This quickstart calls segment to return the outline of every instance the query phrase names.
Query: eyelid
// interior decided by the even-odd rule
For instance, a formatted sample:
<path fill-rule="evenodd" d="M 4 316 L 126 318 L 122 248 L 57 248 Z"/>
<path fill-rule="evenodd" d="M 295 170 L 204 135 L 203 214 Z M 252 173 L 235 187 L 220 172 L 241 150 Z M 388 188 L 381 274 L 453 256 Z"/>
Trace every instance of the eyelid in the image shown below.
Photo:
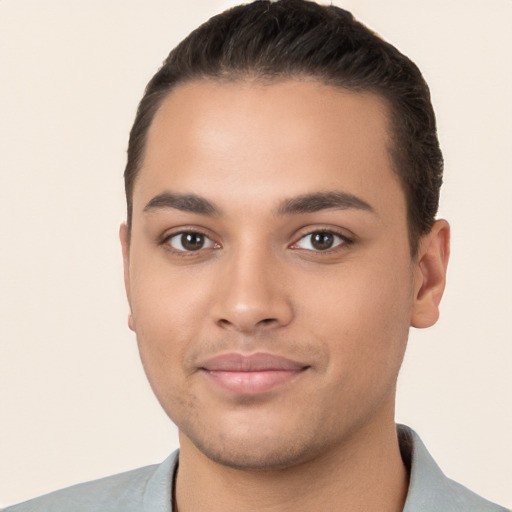
<path fill-rule="evenodd" d="M 328 254 L 331 252 L 338 251 L 354 243 L 355 236 L 348 235 L 340 229 L 338 228 L 323 226 L 315 226 L 302 231 L 293 239 L 295 240 L 289 247 L 292 249 L 302 250 L 320 254 Z M 300 247 L 297 245 L 302 239 L 317 233 L 327 233 L 332 235 L 341 239 L 341 242 L 328 249 L 323 250 L 317 249 L 308 249 Z"/>
<path fill-rule="evenodd" d="M 354 243 L 356 237 L 337 227 L 325 226 L 318 226 L 303 228 L 294 237 L 294 241 L 287 247 L 294 249 L 321 254 L 327 254 L 338 251 Z M 200 253 L 208 250 L 221 248 L 222 246 L 208 230 L 200 227 L 192 226 L 180 226 L 167 231 L 157 240 L 158 244 L 164 246 L 166 250 L 182 256 L 188 256 Z M 169 242 L 173 237 L 181 236 L 187 233 L 195 233 L 204 236 L 210 243 L 208 247 L 203 247 L 194 251 L 194 250 L 179 249 L 171 246 Z M 342 240 L 332 247 L 324 250 L 311 248 L 311 249 L 302 248 L 297 245 L 303 239 L 316 233 L 328 233 Z"/>
<path fill-rule="evenodd" d="M 158 241 L 158 244 L 164 246 L 165 249 L 181 256 L 193 255 L 209 250 L 221 247 L 220 243 L 216 241 L 212 235 L 207 232 L 207 230 L 193 226 L 184 226 L 170 230 L 164 233 Z M 169 243 L 171 239 L 181 236 L 188 233 L 197 234 L 202 236 L 211 243 L 207 247 L 203 247 L 194 251 L 194 250 L 179 249 L 173 246 Z"/>

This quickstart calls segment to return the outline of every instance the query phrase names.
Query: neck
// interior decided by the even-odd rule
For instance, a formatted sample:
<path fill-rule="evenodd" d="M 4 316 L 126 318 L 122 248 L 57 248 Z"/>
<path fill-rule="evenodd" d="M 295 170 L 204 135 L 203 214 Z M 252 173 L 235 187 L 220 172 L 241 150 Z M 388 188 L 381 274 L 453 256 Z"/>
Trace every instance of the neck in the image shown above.
<path fill-rule="evenodd" d="M 401 512 L 407 495 L 408 476 L 400 455 L 394 422 L 390 421 L 384 428 L 381 424 L 377 430 L 370 427 L 361 429 L 340 447 L 334 447 L 324 454 L 295 466 L 277 470 L 240 470 L 218 464 L 205 457 L 184 435 L 180 434 L 181 448 L 176 493 L 179 512 L 189 512 L 206 509 L 212 512 L 275 512 L 323 510 L 361 512 Z"/>

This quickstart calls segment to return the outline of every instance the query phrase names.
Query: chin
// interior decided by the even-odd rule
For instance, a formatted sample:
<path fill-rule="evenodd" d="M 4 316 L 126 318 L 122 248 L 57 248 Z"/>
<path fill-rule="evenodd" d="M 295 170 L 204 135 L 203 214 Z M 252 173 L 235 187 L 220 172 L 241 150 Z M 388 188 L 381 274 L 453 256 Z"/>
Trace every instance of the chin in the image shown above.
<path fill-rule="evenodd" d="M 196 445 L 197 448 L 209 459 L 218 464 L 235 469 L 250 471 L 262 471 L 279 470 L 288 468 L 299 465 L 305 462 L 309 459 L 307 452 L 309 451 L 304 446 L 298 447 L 284 447 L 266 446 L 264 442 L 261 446 L 256 446 L 239 445 L 235 448 L 218 449 L 217 447 L 213 447 Z"/>
<path fill-rule="evenodd" d="M 304 429 L 299 429 L 295 426 L 292 431 L 273 429 L 269 429 L 265 432 L 261 429 L 256 428 L 243 431 L 238 430 L 224 431 L 219 432 L 217 436 L 211 436 L 211 432 L 190 432 L 185 435 L 181 443 L 182 449 L 190 443 L 206 457 L 215 463 L 232 468 L 253 471 L 278 470 L 297 466 L 315 458 L 323 450 L 315 434 Z M 182 430 L 180 436 L 184 434 Z"/>

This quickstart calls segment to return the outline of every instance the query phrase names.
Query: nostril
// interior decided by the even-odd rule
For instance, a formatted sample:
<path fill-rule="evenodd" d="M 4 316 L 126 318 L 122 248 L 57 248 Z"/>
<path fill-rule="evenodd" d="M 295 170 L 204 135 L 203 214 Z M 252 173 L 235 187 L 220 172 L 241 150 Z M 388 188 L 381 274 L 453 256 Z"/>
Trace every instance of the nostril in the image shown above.
<path fill-rule="evenodd" d="M 234 322 L 224 318 L 218 320 L 217 324 L 224 329 L 233 329 L 247 331 L 255 329 L 275 326 L 279 321 L 275 318 L 265 318 L 256 322 L 257 323 L 250 322 L 250 324 L 246 324 L 243 322 Z"/>
<path fill-rule="evenodd" d="M 226 328 L 231 326 L 232 324 L 229 320 L 223 319 L 219 319 L 218 324 L 223 327 Z"/>

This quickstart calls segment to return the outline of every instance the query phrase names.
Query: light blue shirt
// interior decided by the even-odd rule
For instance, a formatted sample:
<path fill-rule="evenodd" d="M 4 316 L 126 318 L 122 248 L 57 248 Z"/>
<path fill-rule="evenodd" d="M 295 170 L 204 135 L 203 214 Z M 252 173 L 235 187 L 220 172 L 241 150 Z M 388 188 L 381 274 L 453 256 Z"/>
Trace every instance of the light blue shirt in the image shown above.
<path fill-rule="evenodd" d="M 173 477 L 178 462 L 178 450 L 160 464 L 149 466 L 101 479 L 77 485 L 7 508 L 4 512 L 173 512 L 171 492 Z M 409 428 L 399 424 L 398 433 L 402 456 L 405 462 L 410 468 L 410 481 L 407 498 L 403 512 L 512 512 L 486 500 L 445 476 L 430 455 L 417 434 Z"/>

